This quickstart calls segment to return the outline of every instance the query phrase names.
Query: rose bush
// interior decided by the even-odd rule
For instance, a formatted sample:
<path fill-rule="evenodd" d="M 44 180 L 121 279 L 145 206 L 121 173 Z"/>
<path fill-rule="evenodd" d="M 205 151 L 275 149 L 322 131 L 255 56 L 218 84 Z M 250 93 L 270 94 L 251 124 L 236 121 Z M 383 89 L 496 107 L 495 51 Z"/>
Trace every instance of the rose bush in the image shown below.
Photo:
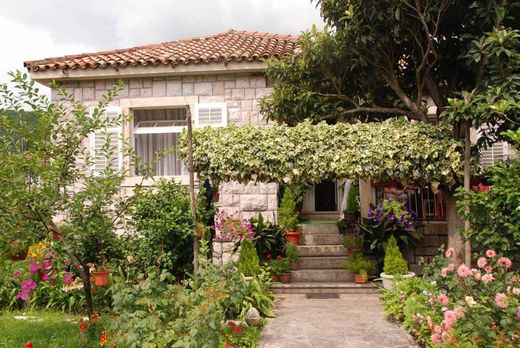
<path fill-rule="evenodd" d="M 452 262 L 453 250 L 449 248 L 445 254 L 434 258 L 425 266 L 423 278 L 403 281 L 392 291 L 385 293 L 384 297 L 385 311 L 392 318 L 402 322 L 405 327 L 423 343 L 430 346 L 508 347 L 518 346 L 520 342 L 520 276 L 515 272 L 511 271 L 512 263 L 510 259 L 499 255 L 493 250 L 489 250 L 478 259 L 476 268 L 464 264 L 456 265 Z"/>

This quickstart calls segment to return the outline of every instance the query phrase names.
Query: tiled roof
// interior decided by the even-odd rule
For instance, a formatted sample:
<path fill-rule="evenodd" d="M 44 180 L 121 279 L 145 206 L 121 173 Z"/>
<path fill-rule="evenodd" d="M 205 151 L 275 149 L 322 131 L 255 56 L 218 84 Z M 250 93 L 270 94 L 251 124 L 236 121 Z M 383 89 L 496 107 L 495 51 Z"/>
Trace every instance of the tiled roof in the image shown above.
<path fill-rule="evenodd" d="M 259 61 L 263 58 L 278 57 L 294 53 L 297 45 L 297 36 L 283 35 L 259 32 L 229 30 L 225 32 L 209 36 L 187 39 L 131 48 L 50 58 L 24 62 L 24 66 L 30 71 L 60 70 L 73 69 L 97 69 L 116 68 L 130 66 L 145 66 L 170 65 L 174 67 L 181 64 L 199 64 L 217 62 Z"/>

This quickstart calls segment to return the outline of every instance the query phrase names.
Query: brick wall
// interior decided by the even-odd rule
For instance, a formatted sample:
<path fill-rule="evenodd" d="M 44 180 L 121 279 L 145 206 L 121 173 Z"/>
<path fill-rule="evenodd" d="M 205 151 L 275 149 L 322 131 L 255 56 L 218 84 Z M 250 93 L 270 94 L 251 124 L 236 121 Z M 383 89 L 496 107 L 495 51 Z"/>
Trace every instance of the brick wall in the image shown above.
<path fill-rule="evenodd" d="M 447 224 L 446 222 L 433 222 L 429 223 L 425 223 L 421 230 L 423 237 L 416 246 L 415 248 L 410 248 L 407 253 L 406 258 L 409 263 L 410 271 L 420 274 L 422 273 L 422 269 L 419 265 L 419 261 L 421 257 L 425 258 L 434 256 L 438 254 L 438 249 L 443 244 L 446 249 L 448 243 Z"/>

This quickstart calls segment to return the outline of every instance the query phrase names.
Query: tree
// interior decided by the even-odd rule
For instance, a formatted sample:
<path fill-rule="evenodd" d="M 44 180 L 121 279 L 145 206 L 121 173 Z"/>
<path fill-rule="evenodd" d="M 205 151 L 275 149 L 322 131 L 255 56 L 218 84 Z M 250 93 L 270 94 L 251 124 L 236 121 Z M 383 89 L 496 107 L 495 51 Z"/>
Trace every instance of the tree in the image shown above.
<path fill-rule="evenodd" d="M 100 265 L 115 256 L 116 229 L 120 227 L 127 211 L 133 204 L 133 196 L 121 195 L 121 185 L 126 175 L 125 171 L 116 170 L 109 166 L 103 171 L 96 174 L 91 171 L 93 160 L 84 145 L 84 140 L 94 132 L 119 126 L 126 120 L 125 116 L 105 117 L 105 109 L 122 85 L 114 86 L 90 114 L 86 107 L 58 87 L 58 94 L 62 102 L 52 103 L 38 93 L 33 81 L 28 81 L 26 74 L 17 73 L 12 75 L 17 93 L 12 91 L 5 85 L 0 85 L 0 155 L 2 162 L 0 169 L 0 241 L 5 253 L 15 245 L 28 244 L 45 239 L 54 239 L 53 251 L 66 255 L 83 282 L 89 314 L 93 312 L 89 263 Z M 110 162 L 114 155 L 109 134 L 105 135 L 103 148 L 96 158 Z M 26 118 L 28 111 L 34 119 Z M 135 159 L 129 150 L 128 158 Z M 146 172 L 146 167 L 139 171 Z"/>
<path fill-rule="evenodd" d="M 520 22 L 520 2 L 503 0 L 391 0 L 387 1 L 369 0 L 316 0 L 327 26 L 321 31 L 314 28 L 300 36 L 300 54 L 269 60 L 268 76 L 278 81 L 272 94 L 261 101 L 261 110 L 268 119 L 293 125 L 307 118 L 317 121 L 338 122 L 373 121 L 402 115 L 421 122 L 434 121 L 438 123 L 450 122 L 455 137 L 465 139 L 465 187 L 469 189 L 470 158 L 469 127 L 480 128 L 487 124 L 487 129 L 474 151 L 497 140 L 501 131 L 518 128 L 520 121 L 520 63 L 518 26 Z M 448 195 L 448 232 L 454 234 L 460 221 L 456 215 L 453 197 Z M 437 108 L 434 120 L 428 118 L 428 108 L 431 104 Z"/>

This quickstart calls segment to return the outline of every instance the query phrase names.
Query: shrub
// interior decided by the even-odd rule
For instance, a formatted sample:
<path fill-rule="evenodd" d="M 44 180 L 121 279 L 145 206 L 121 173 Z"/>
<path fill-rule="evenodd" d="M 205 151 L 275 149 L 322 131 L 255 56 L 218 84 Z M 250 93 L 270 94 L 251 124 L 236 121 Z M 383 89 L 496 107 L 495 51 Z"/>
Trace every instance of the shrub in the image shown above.
<path fill-rule="evenodd" d="M 405 327 L 416 336 L 419 342 L 427 346 L 508 347 L 519 346 L 520 339 L 518 335 L 520 328 L 520 275 L 510 270 L 512 264 L 510 258 L 498 256 L 494 250 L 489 250 L 478 259 L 476 269 L 463 264 L 456 266 L 452 262 L 453 250 L 449 248 L 445 255 L 436 256 L 429 264 L 425 265 L 423 278 L 404 280 L 397 284 L 395 289 L 384 294 L 384 308 L 388 315 L 402 322 Z"/>
<path fill-rule="evenodd" d="M 286 243 L 284 248 L 285 250 L 285 255 L 288 260 L 289 263 L 291 264 L 297 261 L 299 256 L 298 255 L 297 249 L 295 245 L 290 243 Z"/>
<path fill-rule="evenodd" d="M 143 270 L 156 265 L 178 276 L 183 276 L 192 269 L 193 248 L 192 244 L 193 236 L 193 229 L 190 208 L 190 200 L 187 188 L 173 181 L 161 180 L 157 184 L 157 190 L 144 192 L 135 197 L 136 207 L 132 214 L 133 227 L 137 233 L 133 240 L 130 250 L 136 260 L 136 264 Z"/>
<path fill-rule="evenodd" d="M 261 213 L 256 217 L 252 217 L 249 221 L 255 234 L 254 244 L 258 255 L 262 264 L 276 256 L 283 254 L 285 241 L 284 234 L 280 226 L 273 224 L 270 222 L 265 220 Z"/>
<path fill-rule="evenodd" d="M 244 239 L 241 244 L 241 248 L 238 263 L 238 270 L 243 274 L 247 276 L 254 276 L 258 275 L 261 271 L 259 260 L 256 250 L 252 242 L 248 239 Z"/>
<path fill-rule="evenodd" d="M 278 275 L 291 272 L 290 271 L 290 264 L 288 259 L 287 258 L 278 257 L 278 258 L 273 260 L 269 262 L 269 268 L 271 272 L 272 273 Z"/>
<path fill-rule="evenodd" d="M 365 274 L 369 274 L 375 271 L 376 266 L 376 262 L 373 260 L 367 260 L 360 251 L 356 251 L 346 260 L 345 267 L 349 272 L 354 273 Z"/>
<path fill-rule="evenodd" d="M 278 209 L 278 223 L 284 231 L 289 232 L 296 231 L 298 228 L 299 219 L 298 218 L 298 214 L 296 210 L 296 204 L 294 199 L 293 194 L 290 188 L 286 188 L 284 192 L 280 206 Z"/>
<path fill-rule="evenodd" d="M 355 184 L 352 184 L 348 192 L 347 197 L 347 206 L 345 212 L 350 215 L 354 217 L 357 220 L 360 214 L 359 190 L 359 186 Z"/>
<path fill-rule="evenodd" d="M 388 241 L 384 261 L 384 271 L 387 275 L 391 275 L 395 276 L 407 274 L 408 270 L 408 266 L 407 262 L 404 258 L 400 251 L 396 240 L 394 236 L 391 236 Z"/>

